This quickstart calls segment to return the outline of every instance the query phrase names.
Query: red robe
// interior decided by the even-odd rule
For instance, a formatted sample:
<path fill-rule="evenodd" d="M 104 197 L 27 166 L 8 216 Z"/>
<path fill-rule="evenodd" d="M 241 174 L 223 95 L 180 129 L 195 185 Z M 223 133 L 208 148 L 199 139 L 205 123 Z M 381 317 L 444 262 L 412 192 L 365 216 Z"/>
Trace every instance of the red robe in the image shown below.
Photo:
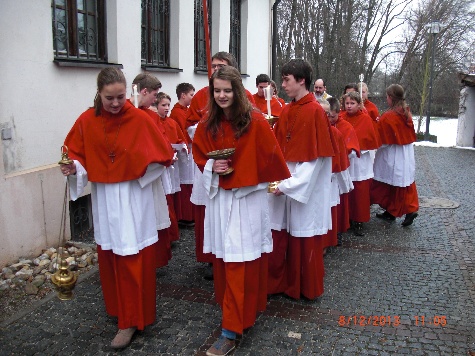
<path fill-rule="evenodd" d="M 347 150 L 344 138 L 340 131 L 336 127 L 332 126 L 331 128 L 334 136 L 338 145 L 338 149 L 335 153 L 335 156 L 332 157 L 332 173 L 338 173 L 344 171 L 348 168 L 350 163 L 347 154 Z M 340 225 L 345 226 L 345 222 L 339 222 L 338 217 L 338 207 L 342 204 L 340 199 L 340 203 L 332 207 L 331 216 L 332 214 L 332 229 L 327 232 L 323 237 L 323 248 L 333 246 L 337 246 L 337 233 L 341 232 Z M 346 223 L 349 225 L 349 216 Z"/>
<path fill-rule="evenodd" d="M 207 85 L 194 94 L 188 110 L 188 114 L 186 120 L 186 127 L 193 126 L 204 118 L 207 110 L 209 95 L 209 88 Z M 205 205 L 194 205 L 193 213 L 195 218 L 195 227 L 194 225 L 195 236 L 196 256 L 198 262 L 207 262 L 211 263 L 214 259 L 213 254 L 204 254 L 202 249 L 204 237 L 204 229 Z M 246 95 L 254 106 L 254 100 L 251 93 L 246 90 Z"/>
<path fill-rule="evenodd" d="M 271 106 L 271 115 L 274 116 L 279 117 L 282 111 L 285 104 L 283 106 L 282 104 L 277 98 L 273 97 L 272 98 L 270 102 Z M 260 97 L 257 93 L 253 95 L 253 96 L 256 106 L 262 113 L 267 114 L 267 101 L 264 96 Z"/>
<path fill-rule="evenodd" d="M 343 118 L 352 124 L 356 132 L 361 150 L 376 150 L 380 145 L 379 134 L 375 131 L 373 121 L 369 115 L 360 110 L 355 114 L 350 115 L 346 110 L 343 114 Z M 357 222 L 366 222 L 370 220 L 370 190 L 372 179 L 361 180 L 363 181 L 353 181 L 354 189 L 349 193 L 350 213 L 350 219 Z"/>
<path fill-rule="evenodd" d="M 292 236 L 286 231 L 272 231 L 274 247 L 273 251 L 269 256 L 269 267 L 268 294 L 283 292 L 293 298 L 298 299 L 302 293 L 308 299 L 314 299 L 323 293 L 323 281 L 324 273 L 322 236 L 317 236 L 301 238 Z M 311 161 L 323 157 L 332 157 L 337 149 L 337 144 L 331 130 L 329 122 L 322 108 L 317 102 L 313 93 L 308 93 L 304 97 L 285 106 L 278 121 L 274 126 L 275 134 L 287 162 L 298 162 Z"/>
<path fill-rule="evenodd" d="M 127 101 L 121 111 L 117 115 L 102 110 L 99 116 L 95 115 L 94 109 L 89 109 L 80 116 L 65 139 L 65 143 L 68 147 L 70 158 L 78 160 L 88 172 L 88 178 L 91 182 L 108 183 L 115 183 L 138 179 L 143 175 L 150 163 L 158 163 L 166 166 L 170 164 L 173 154 L 165 138 L 150 118 Z M 97 246 L 101 285 L 107 313 L 118 317 L 118 327 L 122 329 L 136 326 L 140 331 L 155 320 L 156 296 L 155 257 L 156 243 L 142 249 L 137 254 L 125 256 L 116 255 L 110 250 L 102 250 L 100 245 Z M 108 154 L 115 153 L 113 162 Z"/>
<path fill-rule="evenodd" d="M 355 130 L 351 124 L 340 116 L 334 125 L 338 130 L 342 133 L 347 151 L 348 156 L 352 150 L 356 152 L 357 157 L 360 157 L 360 148 L 358 138 Z M 336 209 L 337 213 L 338 232 L 345 232 L 349 229 L 350 225 L 349 218 L 349 193 L 345 193 L 340 195 L 340 204 L 338 204 Z M 349 159 L 348 162 L 349 165 Z"/>
<path fill-rule="evenodd" d="M 290 174 L 271 128 L 262 114 L 255 110 L 252 114 L 252 118 L 247 130 L 237 139 L 231 125 L 223 116 L 220 128 L 215 139 L 207 130 L 206 120 L 200 122 L 195 133 L 193 143 L 193 152 L 195 162 L 202 171 L 208 159 L 205 153 L 224 148 L 236 147 L 235 153 L 231 158 L 234 171 L 230 174 L 219 177 L 219 186 L 223 189 L 229 189 L 245 187 L 289 178 Z M 238 262 L 224 262 L 221 258 L 216 258 L 213 263 L 214 283 L 216 299 L 222 309 L 222 327 L 240 334 L 255 323 L 257 312 L 265 310 L 267 299 L 267 254 L 263 254 L 258 258 L 252 261 Z M 246 220 L 240 223 L 245 224 Z"/>
<path fill-rule="evenodd" d="M 384 209 L 394 216 L 399 217 L 409 213 L 418 211 L 419 207 L 417 188 L 415 182 L 407 187 L 399 187 L 390 185 L 379 181 L 373 180 L 371 188 L 371 203 L 378 204 Z M 404 115 L 393 110 L 390 110 L 383 114 L 378 125 L 381 139 L 383 144 L 392 145 L 405 145 L 410 144 L 416 141 L 416 136 L 412 119 L 408 121 Z"/>
<path fill-rule="evenodd" d="M 174 202 L 178 220 L 192 221 L 194 220 L 193 213 L 193 205 L 190 200 L 190 198 L 192 191 L 192 184 L 180 184 L 181 190 L 175 194 L 175 202 Z M 184 106 L 177 102 L 172 109 L 170 114 L 170 118 L 177 122 L 185 137 L 187 144 L 190 145 L 192 141 L 187 132 L 186 127 L 186 120 L 188 113 L 188 108 Z"/>

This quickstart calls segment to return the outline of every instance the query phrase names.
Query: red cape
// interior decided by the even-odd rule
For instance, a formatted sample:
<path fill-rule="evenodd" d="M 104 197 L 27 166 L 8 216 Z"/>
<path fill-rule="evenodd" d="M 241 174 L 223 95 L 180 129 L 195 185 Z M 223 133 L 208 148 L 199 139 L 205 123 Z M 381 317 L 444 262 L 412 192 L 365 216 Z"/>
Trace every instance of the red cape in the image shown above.
<path fill-rule="evenodd" d="M 334 136 L 335 140 L 338 144 L 337 150 L 332 158 L 332 173 L 336 173 L 341 172 L 345 170 L 349 167 L 350 163 L 347 153 L 347 149 L 345 144 L 345 140 L 343 134 L 335 127 L 331 125 L 331 129 Z"/>
<path fill-rule="evenodd" d="M 130 102 L 126 101 L 125 105 L 118 114 L 112 114 L 102 109 L 100 115 L 96 116 L 93 108 L 87 110 L 79 117 L 68 134 L 64 143 L 69 148 L 69 158 L 78 160 L 88 172 L 88 180 L 92 182 L 105 183 L 115 183 L 137 179 L 143 176 L 148 165 L 152 163 L 157 163 L 167 166 L 171 164 L 173 153 L 167 140 L 147 114 L 133 106 Z M 109 155 L 111 149 L 115 155 L 113 163 Z"/>
<path fill-rule="evenodd" d="M 416 141 L 416 136 L 413 121 L 408 119 L 403 115 L 393 110 L 389 110 L 381 116 L 381 118 L 378 124 L 379 132 L 381 139 L 382 143 L 390 145 L 391 144 L 404 145 L 412 143 Z"/>
<path fill-rule="evenodd" d="M 372 120 L 377 122 L 379 119 L 379 111 L 376 105 L 372 102 L 368 100 L 365 100 L 364 102 L 364 106 L 366 109 L 368 114 L 372 119 Z"/>
<path fill-rule="evenodd" d="M 206 121 L 200 122 L 196 130 L 193 142 L 193 158 L 202 172 L 208 159 L 206 153 L 216 150 L 235 147 L 236 151 L 231 158 L 231 166 L 235 169 L 231 174 L 220 176 L 219 186 L 224 189 L 229 189 L 257 185 L 258 183 L 271 182 L 289 178 L 290 174 L 281 151 L 269 124 L 262 114 L 255 111 L 252 115 L 252 120 L 248 130 L 240 138 L 236 139 L 232 128 L 228 121 L 222 119 L 221 124 L 223 131 L 218 132 L 216 140 L 213 139 L 211 135 L 206 129 Z"/>
<path fill-rule="evenodd" d="M 187 144 L 188 143 L 192 143 L 191 139 L 188 134 L 186 128 L 186 119 L 188 115 L 188 108 L 182 105 L 178 102 L 176 102 L 170 114 L 170 118 L 177 122 L 186 139 Z"/>
<path fill-rule="evenodd" d="M 358 138 L 355 130 L 351 124 L 340 116 L 339 116 L 337 122 L 336 120 L 335 126 L 342 134 L 344 138 L 347 150 L 347 154 L 350 154 L 353 149 L 356 153 L 358 158 L 360 156 L 360 148 Z"/>
<path fill-rule="evenodd" d="M 378 134 L 375 131 L 371 117 L 360 110 L 355 114 L 349 115 L 347 111 L 344 111 L 342 117 L 350 123 L 354 128 L 356 132 L 360 146 L 360 150 L 371 150 L 376 149 L 380 146 Z"/>
<path fill-rule="evenodd" d="M 309 93 L 297 102 L 293 101 L 289 104 L 285 106 L 278 121 L 274 126 L 275 135 L 284 155 L 286 161 L 291 162 L 306 162 L 314 160 L 320 157 L 329 157 L 334 155 L 334 151 L 333 147 L 337 146 L 332 135 L 329 122 L 321 106 L 317 103 L 313 93 Z M 290 139 L 287 141 L 287 136 L 290 132 Z"/>
<path fill-rule="evenodd" d="M 271 115 L 274 116 L 279 117 L 283 109 L 283 105 L 281 103 L 277 98 L 273 97 L 272 96 L 271 103 Z M 263 97 L 259 96 L 256 92 L 253 96 L 256 106 L 262 113 L 267 114 L 267 100 Z"/>

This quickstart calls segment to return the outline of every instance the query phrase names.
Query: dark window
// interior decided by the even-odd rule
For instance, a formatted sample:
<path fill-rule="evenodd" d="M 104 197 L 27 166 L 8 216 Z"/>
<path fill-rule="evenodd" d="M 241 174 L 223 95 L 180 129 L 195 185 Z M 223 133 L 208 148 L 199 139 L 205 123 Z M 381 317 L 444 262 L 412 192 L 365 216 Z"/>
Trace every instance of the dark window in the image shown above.
<path fill-rule="evenodd" d="M 75 201 L 69 201 L 70 222 L 71 232 L 71 239 L 74 241 L 93 243 L 94 241 L 94 231 L 92 215 L 91 194 L 80 197 Z"/>
<path fill-rule="evenodd" d="M 194 23 L 195 57 L 195 71 L 200 70 L 207 71 L 207 60 L 206 51 L 205 36 L 204 27 L 203 4 L 203 0 L 194 0 L 194 9 L 195 19 Z M 210 38 L 210 43 L 211 41 L 211 0 L 206 0 L 208 9 L 208 22 Z"/>
<path fill-rule="evenodd" d="M 55 59 L 69 59 L 91 61 L 98 61 L 102 62 L 106 61 L 105 38 L 105 13 L 104 0 L 52 0 L 53 36 Z"/>
<path fill-rule="evenodd" d="M 230 12 L 230 33 L 229 52 L 234 55 L 238 63 L 239 67 L 241 63 L 241 0 L 231 0 L 230 5 L 231 3 Z"/>
<path fill-rule="evenodd" d="M 142 0 L 141 48 L 142 65 L 148 65 L 162 67 L 170 67 L 170 18 L 169 14 L 170 4 L 170 0 Z"/>

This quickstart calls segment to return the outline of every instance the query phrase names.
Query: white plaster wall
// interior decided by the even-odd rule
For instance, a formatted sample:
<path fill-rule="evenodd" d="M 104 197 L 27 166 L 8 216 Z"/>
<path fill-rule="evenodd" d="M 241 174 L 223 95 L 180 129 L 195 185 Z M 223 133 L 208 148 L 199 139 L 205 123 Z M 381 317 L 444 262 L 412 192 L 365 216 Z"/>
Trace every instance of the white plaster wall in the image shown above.
<path fill-rule="evenodd" d="M 64 181 L 57 166 L 63 141 L 74 122 L 83 111 L 92 105 L 96 90 L 96 78 L 101 68 L 58 67 L 53 61 L 51 0 L 11 0 L 1 2 L 0 21 L 0 75 L 2 82 L 0 89 L 0 129 L 12 129 L 12 140 L 0 140 L 0 235 L 2 239 L 0 246 L 0 267 L 22 256 L 34 256 L 44 248 L 57 245 L 64 192 Z M 122 64 L 128 83 L 141 71 L 140 31 L 141 13 L 140 0 L 107 0 L 107 42 L 109 62 Z M 180 73 L 153 72 L 163 83 L 163 88 L 176 102 L 175 87 L 180 82 L 191 82 L 197 90 L 208 84 L 207 75 L 194 73 L 194 0 L 171 0 L 171 66 L 183 69 Z M 243 0 L 242 5 L 242 55 L 243 71 L 250 77 L 243 77 L 244 86 L 253 93 L 256 91 L 255 78 L 259 73 L 269 73 L 269 32 L 270 4 L 268 0 Z M 212 53 L 229 50 L 229 0 L 213 3 L 213 10 L 218 9 L 218 19 L 213 18 L 212 36 L 218 36 L 218 48 L 213 47 Z M 68 219 L 66 233 L 68 239 L 70 232 Z M 26 17 L 18 14 L 32 14 Z"/>
<path fill-rule="evenodd" d="M 458 123 L 456 145 L 464 147 L 474 147 L 475 125 L 475 87 L 463 87 L 460 94 L 459 110 Z"/>

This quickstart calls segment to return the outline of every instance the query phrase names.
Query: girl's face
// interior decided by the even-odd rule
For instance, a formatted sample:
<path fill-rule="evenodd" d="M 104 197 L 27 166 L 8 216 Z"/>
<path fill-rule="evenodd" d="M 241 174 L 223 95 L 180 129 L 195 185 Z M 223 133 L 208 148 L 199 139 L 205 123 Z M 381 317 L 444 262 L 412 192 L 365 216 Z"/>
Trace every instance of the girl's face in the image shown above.
<path fill-rule="evenodd" d="M 157 104 L 157 111 L 158 115 L 162 118 L 166 118 L 168 116 L 170 109 L 170 100 L 167 98 L 163 98 Z"/>
<path fill-rule="evenodd" d="M 104 110 L 113 114 L 118 114 L 122 108 L 125 104 L 126 100 L 126 87 L 124 83 L 111 83 L 113 84 L 104 85 L 101 91 L 99 92 Z"/>
<path fill-rule="evenodd" d="M 359 109 L 359 105 L 356 101 L 352 99 L 347 97 L 346 99 L 345 97 L 345 110 L 346 110 L 348 114 L 355 114 L 357 113 Z"/>
<path fill-rule="evenodd" d="M 387 103 L 389 107 L 392 107 L 392 99 L 388 94 L 387 96 Z"/>
<path fill-rule="evenodd" d="M 226 116 L 230 116 L 229 115 L 234 99 L 234 94 L 231 82 L 227 80 L 224 80 L 216 78 L 213 82 L 214 88 L 214 99 L 218 106 L 222 108 Z"/>

